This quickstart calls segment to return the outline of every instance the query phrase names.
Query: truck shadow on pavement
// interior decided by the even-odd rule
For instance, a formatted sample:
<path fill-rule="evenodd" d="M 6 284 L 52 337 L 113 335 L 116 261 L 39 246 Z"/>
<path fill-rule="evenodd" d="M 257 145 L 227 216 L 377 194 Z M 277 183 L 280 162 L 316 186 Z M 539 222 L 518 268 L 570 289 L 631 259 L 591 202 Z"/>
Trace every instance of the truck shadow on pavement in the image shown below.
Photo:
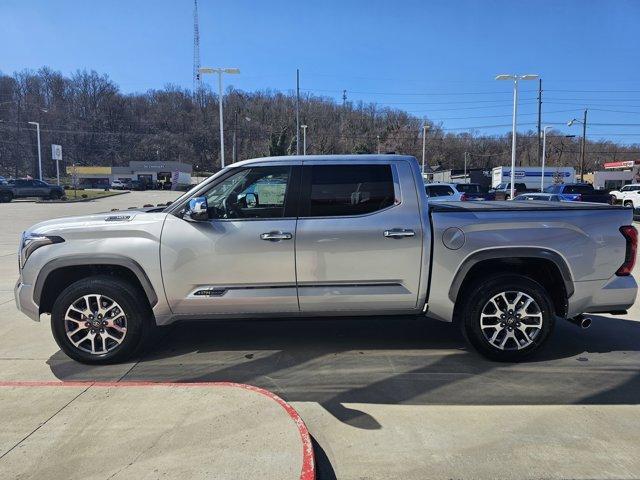
<path fill-rule="evenodd" d="M 215 323 L 193 322 L 166 327 L 156 345 L 134 364 L 95 367 L 77 364 L 58 351 L 47 361 L 55 376 L 62 380 L 207 382 L 226 381 L 252 384 L 271 390 L 288 401 L 317 402 L 342 422 L 357 428 L 378 429 L 382 425 L 352 404 L 483 405 L 640 404 L 640 322 L 593 315 L 593 327 L 583 331 L 565 321 L 558 322 L 553 336 L 542 352 L 521 364 L 507 364 L 488 361 L 467 348 L 458 330 L 451 325 L 431 320 L 411 318 L 366 318 L 229 321 Z"/>

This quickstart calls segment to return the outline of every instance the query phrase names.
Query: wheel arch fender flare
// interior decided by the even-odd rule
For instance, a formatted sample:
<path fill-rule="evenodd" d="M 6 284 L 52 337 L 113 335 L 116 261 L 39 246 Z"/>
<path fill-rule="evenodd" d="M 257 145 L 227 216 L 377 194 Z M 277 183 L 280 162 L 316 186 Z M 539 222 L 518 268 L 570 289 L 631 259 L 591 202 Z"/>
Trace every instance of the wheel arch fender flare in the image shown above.
<path fill-rule="evenodd" d="M 61 257 L 51 260 L 42 267 L 38 275 L 34 284 L 33 299 L 36 305 L 40 305 L 44 286 L 50 274 L 61 268 L 76 266 L 114 266 L 126 268 L 134 274 L 142 287 L 151 307 L 157 304 L 158 297 L 154 288 L 146 273 L 139 263 L 127 256 L 115 254 L 104 254 L 92 255 L 82 254 Z"/>
<path fill-rule="evenodd" d="M 448 293 L 449 299 L 455 303 L 461 288 L 468 274 L 474 266 L 481 262 L 490 260 L 511 259 L 528 259 L 542 259 L 552 262 L 558 269 L 562 277 L 567 297 L 568 298 L 572 296 L 574 292 L 574 287 L 571 272 L 564 258 L 558 253 L 549 249 L 537 247 L 505 247 L 501 248 L 494 248 L 478 251 L 468 256 L 462 263 L 455 274 Z"/>

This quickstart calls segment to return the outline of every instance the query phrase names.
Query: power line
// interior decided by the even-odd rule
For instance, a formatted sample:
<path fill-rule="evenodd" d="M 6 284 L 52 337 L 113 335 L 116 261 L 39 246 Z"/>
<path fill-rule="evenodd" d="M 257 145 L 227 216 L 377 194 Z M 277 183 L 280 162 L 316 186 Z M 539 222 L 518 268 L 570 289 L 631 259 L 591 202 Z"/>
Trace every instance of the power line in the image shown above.
<path fill-rule="evenodd" d="M 492 118 L 502 118 L 507 117 L 511 118 L 513 114 L 506 114 L 502 115 L 495 115 L 475 116 L 453 117 L 447 117 L 436 119 L 431 119 L 440 121 L 445 120 L 471 119 Z M 544 113 L 562 113 L 575 112 L 579 109 L 571 109 L 569 110 L 558 110 L 546 112 Z M 530 113 L 519 113 L 519 116 L 534 115 L 538 115 L 537 111 Z"/>
<path fill-rule="evenodd" d="M 383 92 L 365 91 L 349 90 L 350 93 L 369 95 L 382 95 L 405 96 L 447 96 L 470 95 L 499 95 L 506 94 L 510 95 L 513 93 L 506 91 L 493 91 L 471 92 L 412 92 L 414 93 L 406 92 Z M 341 94 L 343 90 L 323 89 L 313 89 L 307 88 L 302 90 L 312 92 L 317 92 L 336 93 Z M 524 92 L 535 92 L 538 90 L 521 90 Z"/>

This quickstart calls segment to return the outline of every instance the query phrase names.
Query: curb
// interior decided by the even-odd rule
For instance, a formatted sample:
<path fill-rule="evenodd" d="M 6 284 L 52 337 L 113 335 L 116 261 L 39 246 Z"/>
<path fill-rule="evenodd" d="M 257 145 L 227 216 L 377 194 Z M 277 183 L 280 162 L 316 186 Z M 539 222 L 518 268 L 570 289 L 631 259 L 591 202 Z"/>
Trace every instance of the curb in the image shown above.
<path fill-rule="evenodd" d="M 278 403 L 295 424 L 300 435 L 302 446 L 302 467 L 299 480 L 315 480 L 316 476 L 314 452 L 309 432 L 304 422 L 296 410 L 279 396 L 265 389 L 251 385 L 232 382 L 198 382 L 190 383 L 170 382 L 128 381 L 121 382 L 110 381 L 0 381 L 0 387 L 101 387 L 116 388 L 139 387 L 228 387 L 239 388 L 260 394 Z"/>

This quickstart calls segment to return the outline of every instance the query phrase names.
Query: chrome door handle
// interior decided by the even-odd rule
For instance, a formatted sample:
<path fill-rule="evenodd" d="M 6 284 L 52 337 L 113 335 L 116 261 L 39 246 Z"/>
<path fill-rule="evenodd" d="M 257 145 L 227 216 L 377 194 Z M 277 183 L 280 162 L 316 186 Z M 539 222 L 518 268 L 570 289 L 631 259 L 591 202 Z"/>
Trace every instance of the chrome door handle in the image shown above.
<path fill-rule="evenodd" d="M 272 232 L 263 233 L 259 236 L 262 240 L 273 241 L 287 240 L 292 239 L 292 234 L 287 232 L 272 231 Z"/>
<path fill-rule="evenodd" d="M 397 239 L 407 237 L 411 237 L 415 236 L 415 232 L 411 229 L 407 229 L 393 228 L 395 229 L 385 230 L 384 233 L 384 237 L 389 238 L 393 238 Z"/>

